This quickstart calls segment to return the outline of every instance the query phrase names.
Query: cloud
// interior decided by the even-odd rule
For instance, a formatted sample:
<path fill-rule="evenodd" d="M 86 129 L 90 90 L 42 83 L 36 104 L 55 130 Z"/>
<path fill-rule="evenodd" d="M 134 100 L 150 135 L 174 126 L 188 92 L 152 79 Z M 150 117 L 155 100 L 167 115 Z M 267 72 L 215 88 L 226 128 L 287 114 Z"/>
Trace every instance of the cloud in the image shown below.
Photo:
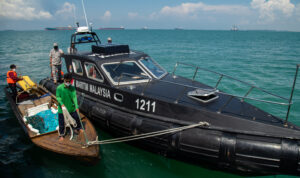
<path fill-rule="evenodd" d="M 271 22 L 275 20 L 276 18 L 277 17 L 282 14 L 286 17 L 291 17 L 295 8 L 295 5 L 290 2 L 290 0 L 267 0 L 269 1 L 263 0 L 252 0 L 251 5 L 252 8 L 254 9 L 258 9 L 259 11 L 259 19 L 266 22 Z"/>
<path fill-rule="evenodd" d="M 138 13 L 133 12 L 129 12 L 128 15 L 128 16 L 130 19 L 134 19 L 138 17 Z"/>
<path fill-rule="evenodd" d="M 110 20 L 112 15 L 110 11 L 107 10 L 101 18 L 101 19 L 105 21 L 109 21 Z"/>
<path fill-rule="evenodd" d="M 49 12 L 37 9 L 38 8 L 34 7 L 24 0 L 0 0 L 0 17 L 2 17 L 15 20 L 25 20 L 44 19 L 48 19 L 52 18 L 52 16 Z"/>
<path fill-rule="evenodd" d="M 182 3 L 181 5 L 172 7 L 168 6 L 163 7 L 160 12 L 160 13 L 164 15 L 187 16 L 195 17 L 198 13 L 203 12 L 208 12 L 222 14 L 227 14 L 231 15 L 240 14 L 238 15 L 249 13 L 249 8 L 245 6 L 239 5 L 210 5 L 200 2 L 196 3 Z"/>
<path fill-rule="evenodd" d="M 55 14 L 59 16 L 61 16 L 65 18 L 73 17 L 74 13 L 76 8 L 75 5 L 68 2 L 65 2 L 62 7 L 61 9 L 57 10 Z"/>

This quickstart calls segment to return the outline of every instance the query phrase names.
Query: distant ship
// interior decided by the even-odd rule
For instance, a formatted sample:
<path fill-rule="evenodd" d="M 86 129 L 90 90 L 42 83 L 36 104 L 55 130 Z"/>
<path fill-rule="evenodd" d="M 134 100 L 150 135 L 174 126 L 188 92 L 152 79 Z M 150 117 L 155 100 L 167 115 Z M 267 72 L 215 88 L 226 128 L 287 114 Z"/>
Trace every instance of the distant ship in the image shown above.
<path fill-rule="evenodd" d="M 45 30 L 51 30 L 49 31 L 56 30 L 75 30 L 78 28 L 76 27 L 69 26 L 67 27 L 46 27 Z"/>
<path fill-rule="evenodd" d="M 238 31 L 238 27 L 235 25 L 233 25 L 231 29 L 231 31 Z"/>
<path fill-rule="evenodd" d="M 143 30 L 148 30 L 148 27 L 146 26 L 141 29 Z"/>
<path fill-rule="evenodd" d="M 175 30 L 182 30 L 184 29 L 180 27 L 176 27 L 176 28 L 173 29 Z"/>
<path fill-rule="evenodd" d="M 126 29 L 122 26 L 120 27 L 105 27 L 101 28 L 103 27 L 99 28 L 99 30 L 124 30 Z"/>

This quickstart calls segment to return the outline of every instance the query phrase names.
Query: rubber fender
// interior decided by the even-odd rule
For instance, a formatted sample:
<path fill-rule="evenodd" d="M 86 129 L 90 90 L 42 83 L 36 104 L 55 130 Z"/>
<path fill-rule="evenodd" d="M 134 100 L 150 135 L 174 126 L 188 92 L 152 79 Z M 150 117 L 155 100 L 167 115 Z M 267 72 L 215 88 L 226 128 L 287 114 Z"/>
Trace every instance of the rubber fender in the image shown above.
<path fill-rule="evenodd" d="M 132 119 L 130 126 L 132 134 L 135 135 L 139 134 L 139 129 L 142 124 L 143 120 L 143 118 L 139 117 L 134 117 L 134 119 Z"/>
<path fill-rule="evenodd" d="M 89 114 L 91 111 L 91 109 L 89 109 L 93 106 L 92 104 L 93 102 L 88 99 L 84 98 L 80 96 L 78 97 L 77 98 L 80 109 L 81 110 L 82 110 L 88 113 L 90 118 L 92 116 Z"/>
<path fill-rule="evenodd" d="M 220 163 L 221 164 L 224 166 L 228 166 L 233 165 L 235 164 L 236 140 L 236 136 L 235 134 L 227 133 L 223 133 L 223 134 L 220 141 L 219 157 Z"/>
<path fill-rule="evenodd" d="M 112 126 L 116 127 L 129 134 L 131 134 L 131 130 L 132 124 L 130 123 L 135 122 L 132 120 L 135 120 L 136 116 L 131 114 L 126 113 L 118 111 L 114 111 L 112 114 L 110 121 L 111 126 Z"/>
<path fill-rule="evenodd" d="M 113 112 L 113 109 L 110 108 L 98 103 L 93 102 L 92 106 L 91 104 L 91 108 L 90 112 L 92 117 L 94 117 L 98 118 L 102 120 L 110 120 Z"/>
<path fill-rule="evenodd" d="M 178 150 L 178 146 L 181 133 L 182 132 L 176 132 L 178 133 L 173 133 L 169 138 L 168 142 L 169 140 L 169 145 L 170 151 L 174 152 Z M 172 128 L 176 128 L 181 126 L 177 126 L 173 125 Z"/>
<path fill-rule="evenodd" d="M 280 165 L 280 169 L 284 170 L 288 172 L 297 172 L 298 165 L 299 159 L 299 149 L 298 142 L 294 140 L 288 139 L 282 139 L 281 146 L 281 152 Z"/>

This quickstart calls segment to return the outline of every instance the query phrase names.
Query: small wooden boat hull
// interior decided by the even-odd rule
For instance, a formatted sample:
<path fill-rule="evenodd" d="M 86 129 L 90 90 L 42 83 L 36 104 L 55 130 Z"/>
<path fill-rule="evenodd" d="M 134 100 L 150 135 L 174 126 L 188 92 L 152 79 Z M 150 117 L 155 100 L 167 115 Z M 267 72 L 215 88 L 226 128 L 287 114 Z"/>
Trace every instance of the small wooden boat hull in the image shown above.
<path fill-rule="evenodd" d="M 24 122 L 22 113 L 19 109 L 16 103 L 12 97 L 7 86 L 4 91 L 14 113 L 25 132 L 29 137 L 34 144 L 42 148 L 47 150 L 74 158 L 84 162 L 92 163 L 96 163 L 100 159 L 99 152 L 99 146 L 95 145 L 87 147 L 85 147 L 83 143 L 85 143 L 85 138 L 83 134 L 78 134 L 77 142 L 70 140 L 70 134 L 65 137 L 64 141 L 60 142 L 57 131 L 47 133 L 38 135 L 31 131 L 28 127 Z M 83 123 L 88 140 L 93 140 L 97 139 L 97 132 L 92 124 L 85 116 L 81 114 L 82 122 Z M 48 91 L 44 88 L 38 87 L 41 93 L 47 93 Z M 51 98 L 54 99 L 54 96 Z"/>

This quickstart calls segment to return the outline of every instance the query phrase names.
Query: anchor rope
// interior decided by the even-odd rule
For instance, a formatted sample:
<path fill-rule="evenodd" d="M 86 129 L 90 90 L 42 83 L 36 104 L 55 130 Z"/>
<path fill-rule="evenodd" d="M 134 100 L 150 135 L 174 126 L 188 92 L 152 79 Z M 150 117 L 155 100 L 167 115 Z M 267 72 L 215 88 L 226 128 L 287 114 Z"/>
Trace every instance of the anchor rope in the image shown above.
<path fill-rule="evenodd" d="M 207 126 L 211 125 L 207 122 L 199 122 L 199 123 L 186 126 L 179 127 L 175 128 L 168 129 L 152 132 L 135 135 L 127 136 L 118 138 L 110 139 L 99 141 L 98 140 L 92 141 L 88 141 L 87 145 L 89 146 L 94 145 L 100 145 L 117 143 L 143 139 L 153 137 L 164 135 L 170 133 L 174 133 L 189 129 L 201 126 Z"/>

